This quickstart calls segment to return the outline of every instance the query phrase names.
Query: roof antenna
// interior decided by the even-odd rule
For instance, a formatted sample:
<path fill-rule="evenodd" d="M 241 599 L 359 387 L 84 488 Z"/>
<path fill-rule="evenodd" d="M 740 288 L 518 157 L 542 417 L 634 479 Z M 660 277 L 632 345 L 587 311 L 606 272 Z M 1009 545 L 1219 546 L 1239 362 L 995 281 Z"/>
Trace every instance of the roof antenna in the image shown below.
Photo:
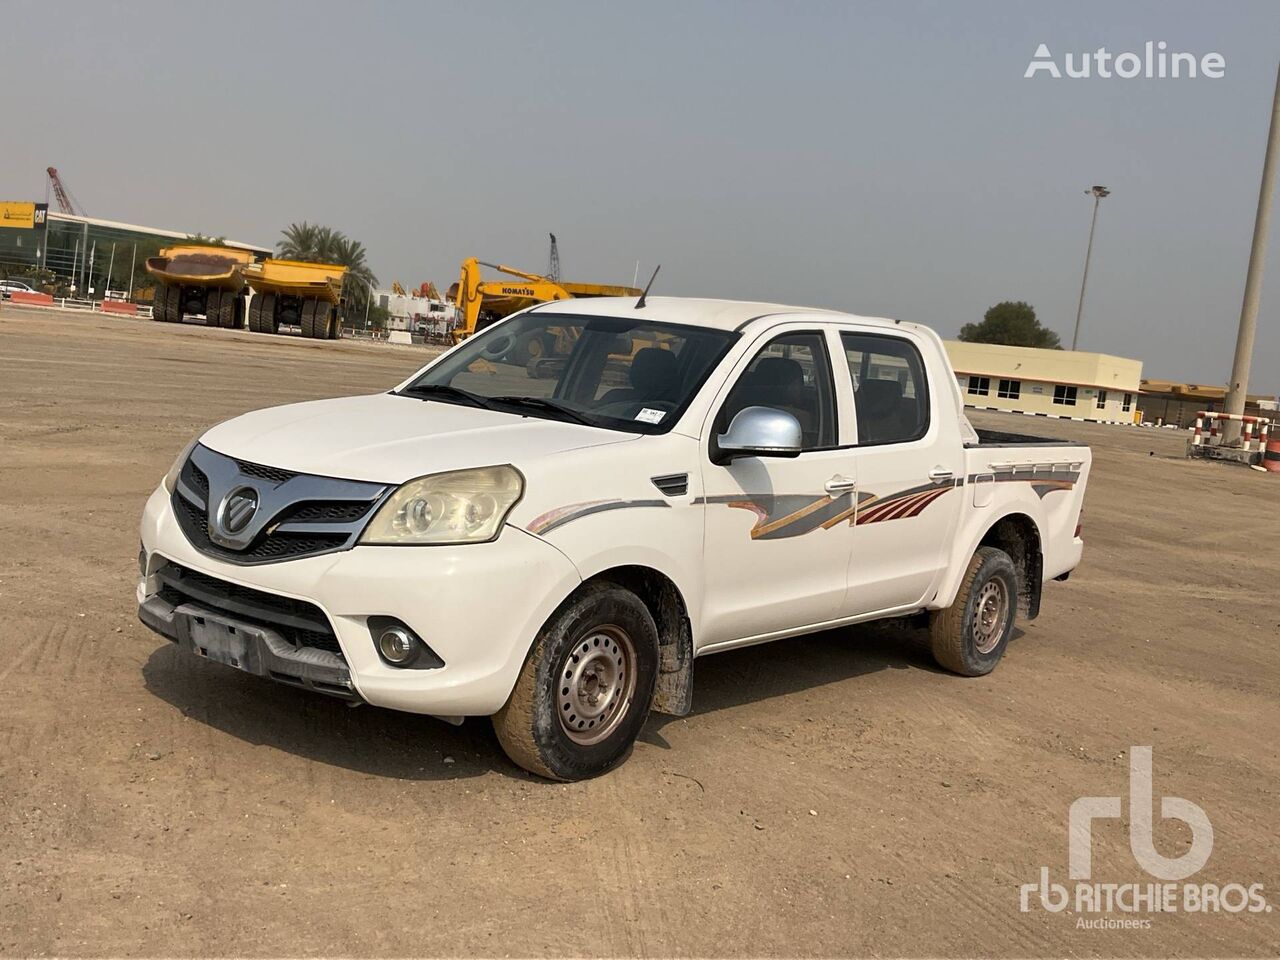
<path fill-rule="evenodd" d="M 635 305 L 633 309 L 640 309 L 646 307 L 646 297 L 662 265 L 658 264 L 655 269 L 651 277 Z"/>

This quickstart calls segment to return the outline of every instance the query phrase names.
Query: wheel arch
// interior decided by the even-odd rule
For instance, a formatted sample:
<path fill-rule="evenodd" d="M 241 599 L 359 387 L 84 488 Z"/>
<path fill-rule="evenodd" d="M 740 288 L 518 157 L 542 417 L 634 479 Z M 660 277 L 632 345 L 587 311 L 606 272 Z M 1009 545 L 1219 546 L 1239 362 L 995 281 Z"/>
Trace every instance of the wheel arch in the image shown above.
<path fill-rule="evenodd" d="M 682 716 L 691 710 L 692 684 L 692 668 L 694 656 L 692 628 L 687 604 L 683 593 L 671 577 L 655 568 L 641 564 L 627 564 L 606 568 L 586 578 L 565 598 L 565 603 L 588 585 L 604 582 L 612 583 L 631 591 L 645 604 L 659 629 L 659 671 L 652 706 L 655 711 Z"/>
<path fill-rule="evenodd" d="M 963 551 L 953 556 L 948 579 L 930 606 L 939 609 L 950 606 L 954 601 L 968 561 L 980 547 L 987 546 L 1001 549 L 1011 557 L 1018 574 L 1019 610 L 1027 620 L 1035 619 L 1039 612 L 1043 583 L 1043 532 L 1038 521 L 1028 513 L 1015 508 L 1002 514 L 981 527 Z"/>

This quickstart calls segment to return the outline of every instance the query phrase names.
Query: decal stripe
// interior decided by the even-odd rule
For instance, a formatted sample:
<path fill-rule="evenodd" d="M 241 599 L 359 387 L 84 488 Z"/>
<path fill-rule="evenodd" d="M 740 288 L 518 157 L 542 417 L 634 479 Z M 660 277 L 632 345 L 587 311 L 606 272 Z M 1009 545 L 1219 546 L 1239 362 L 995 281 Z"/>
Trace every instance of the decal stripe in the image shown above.
<path fill-rule="evenodd" d="M 616 500 L 592 501 L 568 505 L 545 513 L 536 518 L 526 528 L 530 533 L 545 534 L 571 521 L 602 512 L 632 508 L 670 508 L 671 504 L 664 500 Z"/>

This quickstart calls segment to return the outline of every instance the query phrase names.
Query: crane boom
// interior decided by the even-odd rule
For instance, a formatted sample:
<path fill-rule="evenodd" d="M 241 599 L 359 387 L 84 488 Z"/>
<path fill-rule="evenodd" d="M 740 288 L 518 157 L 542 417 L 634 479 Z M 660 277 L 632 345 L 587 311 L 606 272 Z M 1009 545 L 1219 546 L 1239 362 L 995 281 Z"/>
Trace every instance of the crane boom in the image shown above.
<path fill-rule="evenodd" d="M 49 166 L 46 171 L 49 180 L 54 192 L 57 203 L 61 212 L 65 214 L 78 215 L 84 216 L 82 208 L 78 209 L 73 197 L 61 178 L 58 171 L 55 167 Z"/>

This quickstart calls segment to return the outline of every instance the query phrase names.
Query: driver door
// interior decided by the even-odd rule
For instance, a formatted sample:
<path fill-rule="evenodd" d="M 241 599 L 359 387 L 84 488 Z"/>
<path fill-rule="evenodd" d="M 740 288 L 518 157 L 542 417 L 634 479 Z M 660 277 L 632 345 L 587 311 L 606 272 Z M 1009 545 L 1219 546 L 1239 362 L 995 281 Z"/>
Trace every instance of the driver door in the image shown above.
<path fill-rule="evenodd" d="M 837 406 L 826 335 L 820 326 L 805 326 L 786 332 L 771 331 L 744 361 L 717 400 L 716 411 L 702 445 L 705 530 L 705 586 L 700 647 L 759 639 L 839 617 L 844 599 L 851 546 L 849 521 L 855 496 L 850 452 L 838 448 Z M 749 405 L 783 409 L 801 421 L 803 452 L 793 458 L 746 456 L 720 466 L 710 461 L 710 438 L 724 433 L 735 414 Z"/>

